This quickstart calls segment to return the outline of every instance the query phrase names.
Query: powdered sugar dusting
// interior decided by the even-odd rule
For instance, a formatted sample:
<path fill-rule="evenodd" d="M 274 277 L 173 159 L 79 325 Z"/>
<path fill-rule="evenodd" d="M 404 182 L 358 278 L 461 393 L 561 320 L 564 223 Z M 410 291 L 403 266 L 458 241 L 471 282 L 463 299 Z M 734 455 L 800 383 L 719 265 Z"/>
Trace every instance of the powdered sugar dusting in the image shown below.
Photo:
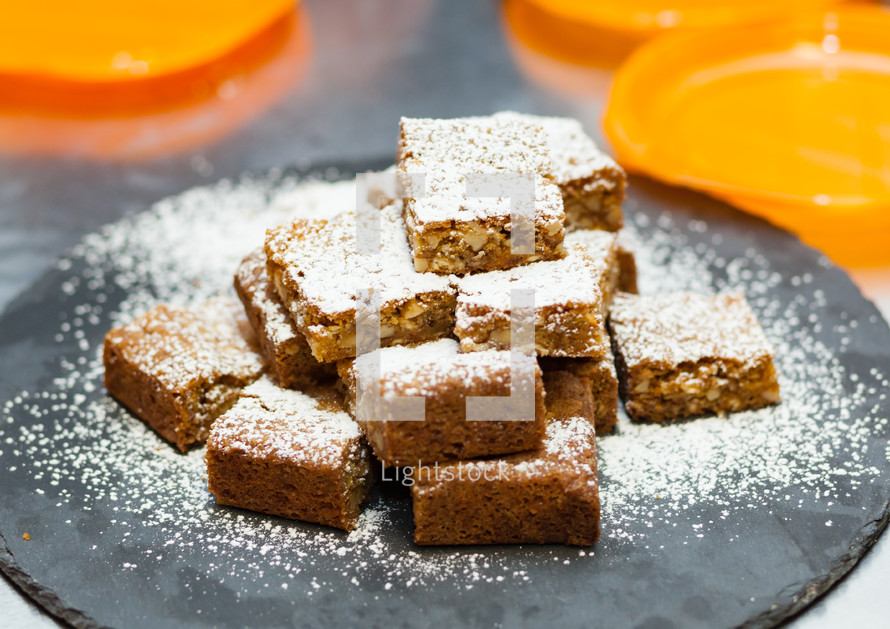
<path fill-rule="evenodd" d="M 501 385 L 509 384 L 511 356 L 509 351 L 489 350 L 459 354 L 458 343 L 452 339 L 442 339 L 414 346 L 394 346 L 380 349 L 359 357 L 356 362 L 380 360 L 381 396 L 436 396 L 444 382 L 463 382 L 470 386 L 479 382 Z M 356 371 L 360 376 L 374 371 L 360 368 Z"/>
<path fill-rule="evenodd" d="M 611 327 L 615 341 L 629 367 L 646 364 L 659 365 L 666 369 L 685 363 L 695 363 L 705 359 L 718 358 L 750 365 L 770 359 L 774 353 L 742 293 L 735 291 L 709 296 L 686 292 L 647 296 L 620 294 L 614 299 L 610 313 Z"/>
<path fill-rule="evenodd" d="M 223 378 L 255 379 L 265 367 L 262 358 L 244 333 L 248 325 L 240 304 L 229 298 L 215 298 L 196 306 L 176 308 L 160 305 L 125 326 L 112 330 L 105 340 L 125 360 L 143 373 L 149 374 L 170 391 L 181 391 L 196 381 L 215 382 Z"/>
<path fill-rule="evenodd" d="M 601 309 L 603 297 L 600 288 L 603 276 L 607 273 L 605 258 L 595 259 L 581 245 L 567 247 L 567 256 L 561 260 L 544 261 L 503 270 L 493 271 L 465 276 L 458 281 L 458 306 L 486 307 L 510 313 L 511 289 L 533 289 L 536 309 L 561 305 L 584 304 L 596 311 Z"/>
<path fill-rule="evenodd" d="M 240 592 L 288 587 L 293 597 L 309 597 L 356 588 L 405 590 L 442 582 L 467 590 L 481 583 L 509 582 L 513 587 L 534 586 L 533 567 L 549 561 L 587 562 L 619 545 L 656 546 L 666 529 L 685 528 L 691 545 L 715 524 L 704 515 L 717 509 L 728 522 L 785 500 L 790 486 L 825 500 L 843 500 L 845 492 L 871 483 L 882 471 L 865 461 L 870 434 L 886 428 L 888 374 L 877 370 L 849 374 L 826 338 L 842 338 L 860 321 L 851 320 L 833 330 L 821 330 L 830 301 L 808 273 L 786 279 L 755 249 L 743 258 L 725 259 L 718 253 L 720 236 L 703 221 L 679 222 L 669 216 L 629 215 L 643 294 L 690 290 L 711 293 L 727 288 L 742 288 L 760 320 L 768 340 L 775 346 L 784 402 L 766 409 L 670 426 L 633 425 L 622 417 L 617 433 L 599 440 L 603 538 L 593 552 L 559 548 L 430 550 L 411 547 L 404 504 L 376 501 L 362 514 L 357 529 L 349 534 L 217 507 L 207 491 L 201 449 L 181 456 L 101 392 L 101 339 L 111 323 L 119 324 L 161 302 L 198 303 L 214 295 L 231 293 L 231 277 L 241 259 L 261 243 L 266 228 L 289 220 L 293 213 L 270 202 L 298 184 L 272 176 L 199 188 L 160 203 L 150 211 L 114 224 L 87 238 L 56 266 L 64 276 L 56 341 L 66 350 L 53 381 L 36 390 L 21 392 L 3 406 L 0 427 L 0 456 L 9 476 L 38 489 L 28 498 L 80 513 L 102 510 L 115 520 L 105 537 L 122 541 L 140 537 L 146 544 L 129 546 L 127 563 L 151 568 L 198 552 L 216 557 L 206 576 Z M 775 287 L 785 281 L 795 282 L 795 296 L 778 298 Z M 876 407 L 863 408 L 868 399 L 881 400 Z"/>
<path fill-rule="evenodd" d="M 302 466 L 338 468 L 346 464 L 344 452 L 355 452 L 361 435 L 358 426 L 343 409 L 330 408 L 309 395 L 295 390 L 283 389 L 265 377 L 245 388 L 236 404 L 214 423 L 208 438 L 208 445 L 218 450 L 235 451 L 257 459 L 270 457 L 291 462 Z"/>
<path fill-rule="evenodd" d="M 621 171 L 617 163 L 599 149 L 595 143 L 584 131 L 580 122 L 572 118 L 545 116 L 536 116 L 511 112 L 500 112 L 494 117 L 510 120 L 520 120 L 539 125 L 543 130 L 551 149 L 549 153 L 552 164 L 552 175 L 560 186 L 583 180 L 594 179 L 585 186 L 589 189 L 596 187 L 610 189 L 615 185 L 611 179 L 601 176 L 603 171 L 607 169 Z"/>
<path fill-rule="evenodd" d="M 379 254 L 365 255 L 357 250 L 356 231 L 358 218 L 355 212 L 341 214 L 307 236 L 299 226 L 284 226 L 269 233 L 266 250 L 272 261 L 281 268 L 284 280 L 294 291 L 298 291 L 301 300 L 331 317 L 355 311 L 356 296 L 360 290 L 374 287 L 380 290 L 381 305 L 407 300 L 426 292 L 452 292 L 451 278 L 430 273 L 418 273 L 415 268 L 407 240 L 400 201 L 380 209 L 379 217 L 380 241 Z M 287 304 L 293 313 L 304 307 L 304 304 Z"/>
<path fill-rule="evenodd" d="M 512 209 L 509 191 L 496 198 L 474 196 L 468 193 L 469 178 L 475 175 L 518 174 L 533 177 L 535 223 L 561 223 L 564 219 L 563 205 L 558 187 L 548 178 L 551 168 L 549 145 L 541 127 L 529 121 L 495 117 L 470 117 L 446 120 L 402 118 L 398 171 L 405 197 L 410 198 L 417 225 L 455 221 L 483 221 L 497 216 L 509 221 Z M 492 184 L 499 183 L 497 177 L 488 177 Z"/>

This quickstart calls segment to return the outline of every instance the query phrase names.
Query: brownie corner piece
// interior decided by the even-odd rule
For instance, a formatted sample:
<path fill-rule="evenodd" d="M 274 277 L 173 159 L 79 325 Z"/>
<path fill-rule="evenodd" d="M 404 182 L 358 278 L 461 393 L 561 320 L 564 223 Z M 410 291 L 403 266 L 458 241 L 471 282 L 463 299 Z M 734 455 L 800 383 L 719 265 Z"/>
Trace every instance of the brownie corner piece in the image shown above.
<path fill-rule="evenodd" d="M 564 256 L 565 214 L 559 189 L 552 180 L 546 136 L 540 126 L 529 120 L 516 120 L 492 116 L 448 119 L 401 118 L 398 173 L 404 191 L 406 224 L 415 268 L 421 272 L 462 275 L 474 272 L 505 269 L 540 260 L 558 259 Z M 524 180 L 531 185 L 533 241 L 527 251 L 514 250 L 515 225 L 514 214 L 515 196 L 522 188 Z"/>
<path fill-rule="evenodd" d="M 355 529 L 362 504 L 367 499 L 373 480 L 368 448 L 358 426 L 345 411 L 337 391 L 332 386 L 319 386 L 305 392 L 279 388 L 271 379 L 262 378 L 243 390 L 239 399 L 213 426 L 207 441 L 206 463 L 209 489 L 219 504 L 261 512 L 286 518 L 303 520 L 347 530 Z"/>
<path fill-rule="evenodd" d="M 378 459 L 387 466 L 408 466 L 484 456 L 491 456 L 533 449 L 540 444 L 546 421 L 543 384 L 540 369 L 532 358 L 531 391 L 534 396 L 531 416 L 527 418 L 512 417 L 479 419 L 468 417 L 468 399 L 472 396 L 507 396 L 511 394 L 511 380 L 515 372 L 510 352 L 497 350 L 459 354 L 457 342 L 451 339 L 440 339 L 424 344 L 383 348 L 360 358 L 339 362 L 338 368 L 347 390 L 347 406 L 362 426 Z M 380 404 L 369 417 L 363 417 L 357 406 L 358 386 L 363 383 L 368 389 L 375 385 L 374 378 L 379 376 Z M 390 413 L 389 403 L 408 396 L 423 398 L 423 417 L 404 419 Z M 379 360 L 379 372 L 363 372 L 359 360 Z"/>
<path fill-rule="evenodd" d="M 243 314 L 236 301 L 226 298 L 217 298 L 198 306 L 178 307 L 163 305 L 155 307 L 128 324 L 111 330 L 105 336 L 103 354 L 105 387 L 110 394 L 162 436 L 182 451 L 205 440 L 213 421 L 233 404 L 242 388 L 258 378 L 265 366 Z"/>
<path fill-rule="evenodd" d="M 306 388 L 336 377 L 336 372 L 333 363 L 321 363 L 315 359 L 304 336 L 294 324 L 290 314 L 281 301 L 268 274 L 266 255 L 262 247 L 246 257 L 239 266 L 234 277 L 234 287 L 268 363 L 270 373 L 284 388 Z"/>
<path fill-rule="evenodd" d="M 775 352 L 765 335 L 754 313 L 741 292 L 723 292 L 711 297 L 686 291 L 652 296 L 643 296 L 621 293 L 613 301 L 610 324 L 622 397 L 629 416 L 634 420 L 662 422 L 710 413 L 722 414 L 766 406 L 780 401 L 779 385 L 773 361 Z"/>
<path fill-rule="evenodd" d="M 415 542 L 420 545 L 459 545 L 476 544 L 555 543 L 586 546 L 598 541 L 600 529 L 600 505 L 594 420 L 591 414 L 594 406 L 588 386 L 569 372 L 561 371 L 547 375 L 547 425 L 541 445 L 533 450 L 501 457 L 448 463 L 434 468 L 420 467 L 414 473 L 415 483 L 412 487 Z"/>

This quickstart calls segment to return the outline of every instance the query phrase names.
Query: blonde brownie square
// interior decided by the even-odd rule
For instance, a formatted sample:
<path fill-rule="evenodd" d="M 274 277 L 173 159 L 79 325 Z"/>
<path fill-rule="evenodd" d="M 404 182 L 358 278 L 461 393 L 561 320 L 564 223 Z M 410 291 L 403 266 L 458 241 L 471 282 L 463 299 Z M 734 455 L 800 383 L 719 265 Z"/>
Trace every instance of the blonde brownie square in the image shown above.
<path fill-rule="evenodd" d="M 728 292 L 710 296 L 687 292 L 680 292 L 646 297 L 621 293 L 616 296 L 611 309 L 610 322 L 622 397 L 631 419 L 661 422 L 708 413 L 724 414 L 728 412 L 762 407 L 780 401 L 779 386 L 773 362 L 774 351 L 742 292 Z"/>
<path fill-rule="evenodd" d="M 549 147 L 552 166 L 551 174 L 559 188 L 563 199 L 566 224 L 568 229 L 599 229 L 615 232 L 623 226 L 623 219 L 621 205 L 625 197 L 626 173 L 614 160 L 600 150 L 595 143 L 584 131 L 579 121 L 571 118 L 529 115 L 512 112 L 502 112 L 494 116 L 514 120 L 525 121 L 539 126 L 544 130 Z"/>
<path fill-rule="evenodd" d="M 321 387 L 305 392 L 283 389 L 267 378 L 262 378 L 242 391 L 240 398 L 213 426 L 207 441 L 206 463 L 209 489 L 220 504 L 317 523 L 348 530 L 355 528 L 361 505 L 367 497 L 373 482 L 368 448 L 359 428 L 344 410 L 339 396 L 332 387 Z"/>
<path fill-rule="evenodd" d="M 304 388 L 321 381 L 336 378 L 336 369 L 333 363 L 321 363 L 315 359 L 303 334 L 297 329 L 268 276 L 265 251 L 261 248 L 244 258 L 235 275 L 234 286 L 269 365 L 270 372 L 280 385 L 287 388 Z"/>
<path fill-rule="evenodd" d="M 387 466 L 411 466 L 415 464 L 502 454 L 535 448 L 540 443 L 545 421 L 544 398 L 541 370 L 530 356 L 527 388 L 516 393 L 533 396 L 528 406 L 531 413 L 527 418 L 475 419 L 468 417 L 467 402 L 470 396 L 509 396 L 514 372 L 519 378 L 520 370 L 511 371 L 511 352 L 495 351 L 460 354 L 455 340 L 442 339 L 410 347 L 389 347 L 361 357 L 339 362 L 338 368 L 347 390 L 347 406 L 363 427 L 376 456 Z M 362 417 L 357 408 L 358 379 L 363 378 L 365 390 L 374 391 L 374 372 L 362 372 L 363 366 L 356 364 L 364 359 L 379 360 L 379 382 L 380 398 L 384 404 L 406 397 L 421 397 L 424 401 L 424 413 L 416 418 L 398 418 L 381 405 L 368 418 Z"/>
<path fill-rule="evenodd" d="M 311 221 L 300 219 L 268 231 L 265 249 L 269 274 L 278 293 L 300 332 L 305 336 L 314 357 L 320 362 L 331 362 L 356 355 L 356 319 L 360 292 L 372 288 L 379 303 L 381 346 L 386 346 L 427 341 L 449 334 L 453 328 L 455 299 L 454 278 L 416 272 L 406 240 L 400 202 L 362 215 L 377 220 L 379 242 L 373 242 L 373 253 L 363 253 L 357 240 L 357 231 L 368 229 L 367 224 L 359 226 L 356 212 L 346 212 L 329 221 Z"/>
<path fill-rule="evenodd" d="M 241 389 L 259 377 L 265 364 L 238 303 L 228 298 L 218 298 L 201 305 L 185 307 L 159 305 L 128 324 L 108 331 L 104 343 L 105 385 L 109 393 L 163 437 L 183 451 L 205 440 L 213 421 L 234 403 Z"/>
<path fill-rule="evenodd" d="M 490 349 L 509 349 L 511 342 L 511 296 L 514 289 L 534 291 L 535 352 L 541 356 L 584 357 L 603 357 L 609 352 L 609 339 L 606 331 L 603 288 L 609 286 L 609 270 L 605 261 L 593 259 L 581 245 L 569 245 L 567 255 L 563 260 L 541 262 L 505 270 L 472 275 L 461 278 L 458 287 L 455 334 L 460 340 L 460 351 L 468 352 Z"/>
<path fill-rule="evenodd" d="M 405 216 L 415 267 L 418 271 L 461 275 L 472 272 L 509 268 L 537 260 L 557 259 L 563 257 L 564 218 L 563 203 L 558 187 L 550 178 L 550 160 L 545 136 L 540 126 L 524 121 L 492 117 L 476 117 L 443 120 L 403 118 L 401 122 L 398 169 L 405 199 Z M 513 217 L 523 199 L 526 194 L 529 223 L 523 233 L 529 238 L 523 243 Z"/>
<path fill-rule="evenodd" d="M 456 545 L 477 544 L 558 543 L 584 546 L 593 544 L 599 537 L 600 507 L 592 393 L 586 383 L 565 370 L 544 374 L 548 421 L 542 444 L 531 451 L 481 460 L 453 462 L 414 468 L 412 492 L 415 543 L 422 545 Z"/>

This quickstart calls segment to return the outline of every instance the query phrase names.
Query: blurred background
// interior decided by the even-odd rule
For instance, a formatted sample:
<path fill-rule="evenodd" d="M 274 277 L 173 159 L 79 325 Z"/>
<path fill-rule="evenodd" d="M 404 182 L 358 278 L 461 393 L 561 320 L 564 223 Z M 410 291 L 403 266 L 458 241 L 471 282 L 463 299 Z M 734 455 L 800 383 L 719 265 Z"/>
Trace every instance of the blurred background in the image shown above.
<path fill-rule="evenodd" d="M 99 226 L 192 186 L 275 166 L 354 161 L 395 154 L 399 117 L 485 114 L 504 109 L 575 117 L 628 170 L 703 191 L 791 230 L 847 268 L 865 293 L 890 315 L 890 13 L 881 2 L 830 0 L 304 0 L 155 0 L 146 4 L 88 0 L 76 3 L 48 0 L 38 3 L 0 2 L 0 308 L 28 286 L 57 255 Z M 890 547 L 885 539 L 848 580 L 794 624 L 801 626 L 870 625 L 890 617 L 890 602 L 880 595 L 890 568 Z M 5 582 L 0 582 L 0 608 L 10 611 L 17 627 L 54 625 Z"/>

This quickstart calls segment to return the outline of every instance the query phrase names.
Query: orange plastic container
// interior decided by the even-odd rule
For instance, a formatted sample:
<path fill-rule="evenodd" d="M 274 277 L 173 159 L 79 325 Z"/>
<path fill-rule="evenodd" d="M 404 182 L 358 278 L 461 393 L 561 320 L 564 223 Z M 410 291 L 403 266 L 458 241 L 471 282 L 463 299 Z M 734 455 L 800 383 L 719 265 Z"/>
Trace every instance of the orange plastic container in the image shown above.
<path fill-rule="evenodd" d="M 706 191 L 794 230 L 844 264 L 858 265 L 890 262 L 890 123 L 890 13 L 875 7 L 806 14 L 771 24 L 671 33 L 640 47 L 617 72 L 607 106 L 604 128 L 623 165 L 670 182 Z"/>
<path fill-rule="evenodd" d="M 718 27 L 762 22 L 786 16 L 791 13 L 806 10 L 822 10 L 840 3 L 844 0 L 620 0 L 526 0 L 564 19 L 604 28 L 628 38 L 642 40 L 678 27 L 689 28 Z"/>
<path fill-rule="evenodd" d="M 113 25 L 107 15 L 90 15 L 82 4 L 83 14 L 62 11 L 46 18 L 50 31 L 37 33 L 36 10 L 23 19 L 24 8 L 15 7 L 22 24 L 33 26 L 35 41 L 46 45 L 45 51 L 16 34 L 18 49 L 13 50 L 9 42 L 0 40 L 0 91 L 0 152 L 31 155 L 53 155 L 108 160 L 148 159 L 194 148 L 225 136 L 284 97 L 302 77 L 312 50 L 311 27 L 299 3 L 262 0 L 250 6 L 244 0 L 213 3 L 196 0 L 179 9 L 167 0 L 151 5 L 122 6 L 115 15 L 122 20 L 121 31 L 101 31 Z M 122 47 L 133 61 L 148 60 L 146 72 L 112 67 L 113 51 Z M 69 58 L 64 55 L 65 47 L 77 48 L 77 32 L 96 36 Z M 72 27 L 54 39 L 64 15 L 71 19 Z M 158 45 L 151 55 L 140 53 L 140 44 L 153 41 Z M 178 24 L 168 31 L 160 27 L 161 17 Z M 218 4 L 220 13 L 202 16 L 197 7 L 212 14 Z M 8 21 L 1 22 L 0 31 L 12 30 Z M 134 17 L 139 11 L 145 14 L 142 22 Z M 26 61 L 15 59 L 32 52 Z M 265 15 L 273 15 L 266 25 Z"/>
<path fill-rule="evenodd" d="M 85 0 L 81 2 L 66 0 L 43 0 L 39 2 L 5 2 L 0 21 L 0 74 L 43 76 L 90 82 L 154 77 L 177 72 L 206 63 L 228 52 L 250 37 L 271 24 L 294 6 L 294 0 L 152 0 L 148 2 L 121 2 L 117 0 Z"/>

